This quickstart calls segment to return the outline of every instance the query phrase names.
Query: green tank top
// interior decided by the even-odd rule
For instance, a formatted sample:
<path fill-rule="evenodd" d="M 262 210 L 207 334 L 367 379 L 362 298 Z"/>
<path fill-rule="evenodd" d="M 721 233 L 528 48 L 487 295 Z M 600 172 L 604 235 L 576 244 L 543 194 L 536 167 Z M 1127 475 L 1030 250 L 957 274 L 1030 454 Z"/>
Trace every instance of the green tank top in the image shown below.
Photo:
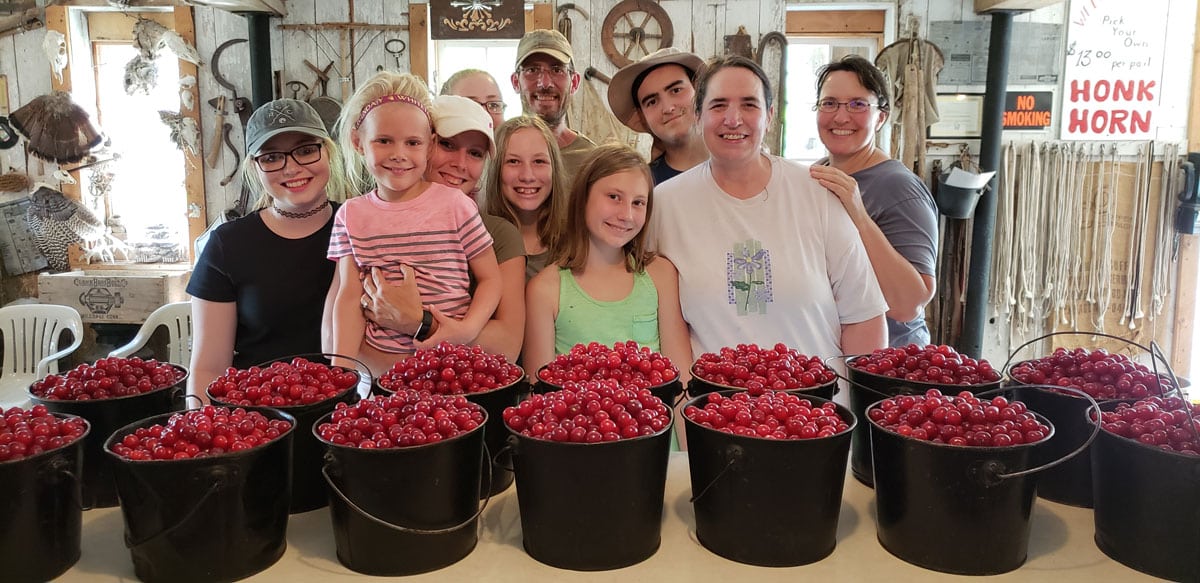
<path fill-rule="evenodd" d="M 560 286 L 558 315 L 555 324 L 555 354 L 567 353 L 576 343 L 600 342 L 611 346 L 614 342 L 632 340 L 655 351 L 660 351 L 658 320 L 658 293 L 653 281 L 645 271 L 634 274 L 634 284 L 629 296 L 617 301 L 600 301 L 593 298 L 580 288 L 570 270 L 559 268 Z"/>

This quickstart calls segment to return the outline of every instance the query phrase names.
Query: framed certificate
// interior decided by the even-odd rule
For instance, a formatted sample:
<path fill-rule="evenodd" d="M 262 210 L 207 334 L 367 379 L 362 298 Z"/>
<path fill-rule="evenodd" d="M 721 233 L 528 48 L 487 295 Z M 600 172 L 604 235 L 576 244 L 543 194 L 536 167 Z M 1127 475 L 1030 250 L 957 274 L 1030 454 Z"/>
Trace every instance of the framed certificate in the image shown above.
<path fill-rule="evenodd" d="M 980 138 L 982 131 L 982 110 L 984 97 L 982 93 L 967 94 L 961 93 L 937 95 L 937 104 L 940 120 L 928 127 L 928 138 Z"/>

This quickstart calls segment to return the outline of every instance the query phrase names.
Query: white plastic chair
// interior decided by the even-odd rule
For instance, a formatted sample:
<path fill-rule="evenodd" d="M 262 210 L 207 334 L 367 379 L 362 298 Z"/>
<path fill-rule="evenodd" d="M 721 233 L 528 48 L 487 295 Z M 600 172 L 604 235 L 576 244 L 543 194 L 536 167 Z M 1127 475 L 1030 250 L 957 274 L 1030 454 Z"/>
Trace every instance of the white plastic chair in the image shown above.
<path fill-rule="evenodd" d="M 108 357 L 126 357 L 141 349 L 149 340 L 158 327 L 163 326 L 168 330 L 168 362 L 186 367 L 190 365 L 192 334 L 191 309 L 190 302 L 179 302 L 164 305 L 152 312 L 131 341 L 127 344 L 110 352 Z"/>
<path fill-rule="evenodd" d="M 3 368 L 0 377 L 0 407 L 6 409 L 13 406 L 27 407 L 30 403 L 27 392 L 28 386 L 34 381 L 58 372 L 57 361 L 75 351 L 81 344 L 83 337 L 83 327 L 81 317 L 77 310 L 69 306 L 42 304 L 23 304 L 0 308 L 0 333 L 3 337 Z M 62 350 L 57 350 L 62 330 L 70 330 L 73 337 L 71 345 Z"/>

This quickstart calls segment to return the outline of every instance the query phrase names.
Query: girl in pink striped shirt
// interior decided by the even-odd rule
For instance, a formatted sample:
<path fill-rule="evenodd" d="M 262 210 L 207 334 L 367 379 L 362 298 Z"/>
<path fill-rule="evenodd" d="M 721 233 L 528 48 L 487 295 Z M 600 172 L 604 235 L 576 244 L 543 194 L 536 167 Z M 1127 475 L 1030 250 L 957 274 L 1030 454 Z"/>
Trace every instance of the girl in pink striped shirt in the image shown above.
<path fill-rule="evenodd" d="M 465 339 L 447 338 L 434 339 L 465 342 L 475 337 L 494 312 L 500 297 L 500 274 L 490 238 L 473 203 L 449 187 L 424 180 L 428 156 L 434 141 L 428 109 L 433 101 L 423 81 L 412 75 L 383 71 L 359 88 L 342 111 L 339 137 L 351 176 L 364 180 L 369 191 L 344 203 L 335 216 L 328 257 L 338 263 L 335 287 L 331 348 L 335 354 L 359 358 L 377 375 L 412 352 L 428 335 L 433 312 L 462 319 Z M 374 267 L 392 284 L 404 279 L 406 271 L 414 276 L 427 312 L 416 330 L 391 330 L 366 319 L 362 313 L 363 277 L 369 276 Z M 477 280 L 474 297 L 467 292 L 471 274 Z"/>

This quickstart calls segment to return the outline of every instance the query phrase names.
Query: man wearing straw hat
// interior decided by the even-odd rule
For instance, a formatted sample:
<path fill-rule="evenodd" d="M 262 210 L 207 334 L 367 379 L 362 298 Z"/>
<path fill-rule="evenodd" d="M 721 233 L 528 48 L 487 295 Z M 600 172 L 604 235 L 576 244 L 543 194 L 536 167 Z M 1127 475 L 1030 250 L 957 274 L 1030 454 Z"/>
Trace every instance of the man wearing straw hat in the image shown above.
<path fill-rule="evenodd" d="M 614 75 L 608 89 L 608 99 L 610 107 L 617 118 L 634 131 L 651 134 L 654 138 L 654 152 L 659 154 L 649 163 L 656 185 L 704 161 L 709 155 L 699 131 L 694 101 L 695 95 L 693 80 L 705 64 L 700 57 L 673 47 L 667 47 L 654 52 L 623 68 Z"/>

